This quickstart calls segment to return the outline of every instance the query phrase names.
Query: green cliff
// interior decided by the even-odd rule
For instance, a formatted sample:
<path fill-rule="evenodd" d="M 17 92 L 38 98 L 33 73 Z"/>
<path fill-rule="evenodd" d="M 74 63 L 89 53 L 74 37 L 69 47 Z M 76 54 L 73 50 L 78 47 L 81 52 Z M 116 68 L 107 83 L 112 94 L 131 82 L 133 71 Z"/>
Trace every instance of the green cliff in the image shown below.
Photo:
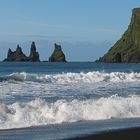
<path fill-rule="evenodd" d="M 108 62 L 119 63 L 140 63 L 140 8 L 136 8 L 132 10 L 132 16 L 130 24 L 128 27 L 128 28 L 121 38 L 121 39 L 117 41 L 113 47 L 102 57 L 97 61 L 102 62 L 110 63 Z"/>

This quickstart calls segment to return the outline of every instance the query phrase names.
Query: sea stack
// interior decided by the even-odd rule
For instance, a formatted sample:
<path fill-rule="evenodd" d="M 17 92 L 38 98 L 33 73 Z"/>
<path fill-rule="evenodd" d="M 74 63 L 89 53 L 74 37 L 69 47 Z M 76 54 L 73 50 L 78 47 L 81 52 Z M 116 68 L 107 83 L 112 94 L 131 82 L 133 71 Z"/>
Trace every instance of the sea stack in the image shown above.
<path fill-rule="evenodd" d="M 101 62 L 110 63 L 110 62 L 117 63 L 140 63 L 140 8 L 136 8 L 132 10 L 132 14 L 131 21 L 126 32 L 122 35 L 121 39 L 119 39 L 111 49 L 102 57 L 97 61 Z"/>
<path fill-rule="evenodd" d="M 35 51 L 37 50 L 36 49 L 35 42 L 32 42 L 31 47 L 30 54 L 28 58 L 23 52 L 22 49 L 18 44 L 16 50 L 17 51 L 13 51 L 9 48 L 7 55 L 7 58 L 3 60 L 5 61 L 12 62 L 16 61 L 14 62 L 29 62 L 27 61 L 32 62 L 39 62 L 40 61 L 39 57 L 39 53 Z"/>
<path fill-rule="evenodd" d="M 17 51 L 12 52 L 10 48 L 9 49 L 7 54 L 7 58 L 3 61 L 27 61 L 28 58 L 26 57 L 21 48 L 18 44 L 16 50 Z"/>
<path fill-rule="evenodd" d="M 32 42 L 30 51 L 29 60 L 30 61 L 35 62 L 39 61 L 38 62 L 40 61 L 39 57 L 39 53 L 36 51 L 36 47 L 35 42 Z"/>
<path fill-rule="evenodd" d="M 66 62 L 65 55 L 62 50 L 61 45 L 59 45 L 55 43 L 54 46 L 54 50 L 52 54 L 49 58 L 49 62 Z"/>

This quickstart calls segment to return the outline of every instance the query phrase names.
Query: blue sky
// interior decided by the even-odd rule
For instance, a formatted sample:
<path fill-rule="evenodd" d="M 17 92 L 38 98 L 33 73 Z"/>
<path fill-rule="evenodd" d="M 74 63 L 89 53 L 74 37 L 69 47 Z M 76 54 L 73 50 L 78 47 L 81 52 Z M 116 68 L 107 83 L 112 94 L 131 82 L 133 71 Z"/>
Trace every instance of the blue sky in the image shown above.
<path fill-rule="evenodd" d="M 92 44 L 93 42 L 93 51 L 98 47 L 98 43 L 100 44 L 106 42 L 114 43 L 122 34 L 126 30 L 128 25 L 130 21 L 131 14 L 131 10 L 136 7 L 140 7 L 140 0 L 0 0 L 0 20 L 1 18 L 0 27 L 0 51 L 6 52 L 7 46 L 6 44 L 4 50 L 2 46 L 5 43 L 15 43 L 15 48 L 17 43 L 22 45 L 29 41 L 34 40 L 38 42 L 42 41 L 51 42 L 59 42 L 63 44 L 65 48 L 64 49 L 68 55 L 67 44 L 78 44 L 77 46 L 84 44 L 83 46 L 87 48 L 86 57 L 82 57 L 79 53 L 79 58 L 77 55 L 77 61 L 90 61 L 97 58 L 92 57 L 92 56 L 88 57 L 91 50 L 88 51 L 88 47 L 92 48 Z M 97 53 L 97 57 L 102 54 L 98 51 L 93 53 L 93 57 Z M 70 61 L 74 61 L 76 58 L 73 59 L 73 55 L 68 56 Z M 102 46 L 104 51 L 109 48 L 109 44 L 108 46 Z M 0 60 L 5 56 L 0 54 Z M 42 59 L 48 59 L 44 56 L 43 54 Z M 72 50 L 75 45 L 72 45 L 71 48 Z M 26 50 L 26 46 L 23 46 L 25 50 Z M 83 54 L 82 49 L 81 50 L 81 54 Z M 85 44 L 87 41 L 87 46 Z M 91 46 L 88 46 L 90 44 Z M 41 48 L 38 49 L 41 50 Z"/>

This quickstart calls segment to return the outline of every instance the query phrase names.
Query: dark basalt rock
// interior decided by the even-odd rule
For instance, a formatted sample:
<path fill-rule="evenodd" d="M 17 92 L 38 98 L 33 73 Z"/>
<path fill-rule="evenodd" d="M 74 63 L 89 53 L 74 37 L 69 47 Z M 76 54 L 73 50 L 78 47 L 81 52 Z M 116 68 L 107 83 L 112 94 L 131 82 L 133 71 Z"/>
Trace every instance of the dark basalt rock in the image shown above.
<path fill-rule="evenodd" d="M 115 56 L 114 61 L 118 63 L 121 63 L 122 61 L 121 54 L 118 52 Z"/>
<path fill-rule="evenodd" d="M 52 54 L 49 58 L 49 62 L 66 62 L 65 55 L 62 50 L 61 45 L 59 45 L 55 43 L 55 45 L 54 43 L 55 48 Z"/>
<path fill-rule="evenodd" d="M 4 61 L 27 61 L 27 57 L 25 55 L 22 51 L 21 46 L 20 48 L 18 44 L 16 50 L 17 51 L 12 52 L 10 48 L 9 48 L 8 52 L 7 57 Z"/>
<path fill-rule="evenodd" d="M 121 38 L 121 39 L 117 41 L 113 47 L 102 57 L 97 61 L 102 62 L 107 62 L 121 63 L 119 62 L 128 63 L 140 63 L 140 8 L 136 8 L 132 10 L 132 16 L 130 24 L 128 27 L 128 28 Z"/>
<path fill-rule="evenodd" d="M 11 51 L 10 47 L 7 54 L 7 58 L 3 60 L 6 61 L 13 62 L 11 61 L 23 62 L 32 61 L 33 62 L 40 61 L 39 57 L 39 53 L 37 52 L 36 51 L 36 47 L 34 42 L 32 42 L 30 56 L 28 57 L 24 54 L 20 46 L 18 44 L 16 50 L 17 51 L 12 52 L 14 51 Z"/>
<path fill-rule="evenodd" d="M 36 47 L 35 42 L 32 42 L 30 51 L 29 60 L 30 61 L 37 62 L 35 61 L 40 61 L 39 57 L 39 53 L 36 51 Z"/>

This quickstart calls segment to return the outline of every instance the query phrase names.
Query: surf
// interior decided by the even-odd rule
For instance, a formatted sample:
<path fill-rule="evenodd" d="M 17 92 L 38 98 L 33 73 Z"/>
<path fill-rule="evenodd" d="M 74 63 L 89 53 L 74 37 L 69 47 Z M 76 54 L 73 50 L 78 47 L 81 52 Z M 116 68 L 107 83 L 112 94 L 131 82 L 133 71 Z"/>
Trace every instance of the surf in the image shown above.
<path fill-rule="evenodd" d="M 61 84 L 66 83 L 81 83 L 79 82 L 88 83 L 106 82 L 135 82 L 140 81 L 140 73 L 138 72 L 127 72 L 129 73 L 123 72 L 111 72 L 109 73 L 97 71 L 91 71 L 91 72 L 84 73 L 86 72 L 74 73 L 70 72 L 68 73 L 47 74 L 38 74 L 22 72 L 20 73 L 11 73 L 10 75 L 3 77 L 1 81 L 8 80 L 13 80 L 22 82 L 27 81 L 37 82 L 50 83 L 57 83 Z"/>
<path fill-rule="evenodd" d="M 52 103 L 50 103 L 45 100 L 40 98 L 35 98 L 37 99 L 27 102 L 18 102 L 18 101 L 12 104 L 0 104 L 0 129 L 22 128 L 25 127 L 36 126 L 54 124 L 60 124 L 66 122 L 68 123 L 80 121 L 92 121 L 101 120 L 126 118 L 133 118 L 140 117 L 140 96 L 134 96 L 126 97 L 126 98 L 115 95 L 114 95 L 107 98 L 103 97 L 99 99 L 77 100 L 74 99 L 70 101 L 61 99 L 56 101 Z"/>

